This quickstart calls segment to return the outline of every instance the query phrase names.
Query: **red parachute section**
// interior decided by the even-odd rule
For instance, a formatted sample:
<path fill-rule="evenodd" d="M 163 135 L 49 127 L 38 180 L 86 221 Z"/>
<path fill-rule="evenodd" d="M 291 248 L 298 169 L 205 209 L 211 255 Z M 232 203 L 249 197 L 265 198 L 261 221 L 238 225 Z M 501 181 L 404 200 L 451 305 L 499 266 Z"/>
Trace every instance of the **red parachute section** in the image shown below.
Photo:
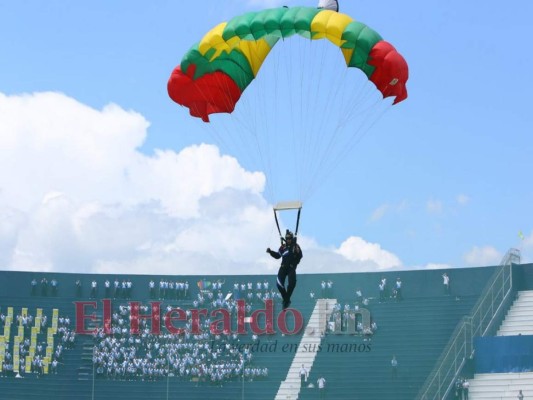
<path fill-rule="evenodd" d="M 372 49 L 369 54 L 368 63 L 376 68 L 369 79 L 373 82 L 383 95 L 384 98 L 394 96 L 395 98 L 393 104 L 396 104 L 406 99 L 407 97 L 406 83 L 408 79 L 408 67 L 405 60 L 396 50 L 391 44 L 385 41 L 379 41 Z"/>
<path fill-rule="evenodd" d="M 190 109 L 190 115 L 201 118 L 205 122 L 209 122 L 209 115 L 213 113 L 231 113 L 234 109 L 236 103 L 239 99 L 241 95 L 241 90 L 237 85 L 229 76 L 222 72 L 218 71 L 206 74 L 197 79 L 193 79 L 196 69 L 196 65 L 190 64 L 185 74 L 179 66 L 174 69 L 167 84 L 167 89 L 170 97 L 177 103 Z"/>

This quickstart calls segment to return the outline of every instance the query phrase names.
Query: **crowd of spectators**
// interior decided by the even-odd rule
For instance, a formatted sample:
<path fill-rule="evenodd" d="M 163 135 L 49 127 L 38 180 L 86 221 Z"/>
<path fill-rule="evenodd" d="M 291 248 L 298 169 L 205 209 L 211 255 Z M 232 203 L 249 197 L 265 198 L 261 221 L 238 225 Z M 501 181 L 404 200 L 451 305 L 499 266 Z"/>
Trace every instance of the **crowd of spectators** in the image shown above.
<path fill-rule="evenodd" d="M 320 297 L 318 298 L 326 299 L 330 299 L 334 298 L 333 287 L 333 281 L 331 280 L 325 281 L 327 280 L 322 280 L 320 284 Z M 313 301 L 316 297 L 316 294 L 314 290 L 311 290 L 310 294 L 309 292 L 309 296 Z"/>
<path fill-rule="evenodd" d="M 31 287 L 31 296 L 35 296 L 39 295 L 44 296 L 57 296 L 58 294 L 59 282 L 55 277 L 50 280 L 50 283 L 46 277 L 42 277 L 40 282 L 35 278 L 32 279 L 30 283 Z"/>
<path fill-rule="evenodd" d="M 370 340 L 377 330 L 377 322 L 371 321 L 370 326 L 364 326 L 362 319 L 358 312 L 360 307 L 367 307 L 370 303 L 371 298 L 364 296 L 361 288 L 357 287 L 355 291 L 355 296 L 354 300 L 344 304 L 337 302 L 334 307 L 330 315 L 326 330 L 328 332 L 334 333 L 347 332 L 353 332 L 357 335 L 361 335 L 366 340 Z M 320 284 L 320 298 L 334 298 L 333 290 L 334 284 L 332 280 L 323 280 Z M 316 293 L 312 290 L 309 294 L 310 299 L 313 300 L 316 298 Z M 383 280 L 379 283 L 384 285 L 387 284 Z M 394 293 L 396 297 L 396 290 Z M 401 283 L 399 287 L 401 288 Z"/>
<path fill-rule="evenodd" d="M 469 396 L 469 390 L 470 384 L 468 380 L 464 377 L 460 377 L 455 381 L 455 386 L 454 399 L 461 400 L 468 400 Z M 520 398 L 519 396 L 516 398 Z"/>
<path fill-rule="evenodd" d="M 259 304 L 269 299 L 279 299 L 280 296 L 275 286 L 271 286 L 267 280 L 262 281 L 234 282 L 228 285 L 221 281 L 210 282 L 205 279 L 197 282 L 198 290 L 186 280 L 180 280 L 174 281 L 167 278 L 161 278 L 158 283 L 152 278 L 148 283 L 148 295 L 151 300 L 197 300 L 196 292 L 205 294 L 210 302 L 225 298 L 230 292 L 235 300 L 242 299 L 251 304 Z M 95 278 L 91 279 L 88 285 L 79 278 L 74 282 L 75 296 L 79 298 L 87 295 L 92 299 L 103 298 L 132 300 L 134 293 L 134 282 L 129 278 L 99 281 Z M 31 281 L 31 296 L 59 296 L 59 281 L 54 277 L 50 281 L 45 277 L 39 279 L 35 276 Z M 323 282 L 324 288 L 323 293 L 331 292 L 332 282 Z M 222 295 L 224 285 L 228 286 Z M 145 297 L 137 292 L 139 298 Z"/>
<path fill-rule="evenodd" d="M 393 284 L 389 284 L 386 277 L 382 277 L 378 285 L 379 295 L 379 301 L 380 303 L 392 300 L 395 301 L 403 301 L 403 284 L 399 276 Z"/>
<path fill-rule="evenodd" d="M 344 304 L 336 303 L 331 313 L 328 325 L 328 331 L 333 333 L 346 332 L 355 332 L 355 334 L 360 335 L 366 340 L 370 340 L 377 330 L 377 323 L 371 319 L 369 326 L 364 326 L 361 316 L 358 313 L 360 306 L 357 302 L 352 306 L 348 303 Z"/>
<path fill-rule="evenodd" d="M 259 281 L 253 282 L 250 281 L 246 282 L 234 282 L 232 293 L 234 299 L 239 300 L 241 299 L 246 301 L 247 305 L 260 304 L 264 303 L 267 300 L 274 300 L 281 299 L 281 296 L 276 287 L 270 287 L 269 282 L 265 279 L 263 282 Z"/>
<path fill-rule="evenodd" d="M 149 293 L 150 299 L 169 300 L 183 300 L 189 298 L 190 291 L 189 282 L 187 281 L 174 281 L 161 278 L 157 286 L 153 279 L 148 284 L 149 289 Z"/>
<path fill-rule="evenodd" d="M 98 280 L 94 279 L 91 282 L 90 289 L 90 297 L 93 299 L 99 297 L 117 299 L 132 299 L 133 285 L 131 279 L 127 278 L 123 278 L 121 282 L 118 278 L 114 278 L 116 279 L 112 282 L 108 279 L 105 280 L 103 284 L 104 289 L 103 292 L 99 292 Z M 81 280 L 80 283 L 81 286 Z"/>
<path fill-rule="evenodd" d="M 95 298 L 99 297 L 117 299 L 131 299 L 134 285 L 130 278 L 124 278 L 120 280 L 116 277 L 113 282 L 107 279 L 103 282 L 99 282 L 95 279 L 92 279 L 89 284 L 89 294 L 91 298 Z M 54 276 L 50 281 L 45 277 L 41 278 L 40 280 L 35 277 L 30 282 L 31 291 L 30 292 L 31 296 L 51 296 L 55 297 L 59 295 L 59 281 Z M 82 280 L 79 278 L 74 282 L 75 297 L 81 297 L 88 294 L 84 291 L 84 285 Z"/>
<path fill-rule="evenodd" d="M 131 334 L 132 313 L 131 304 L 120 304 L 112 311 L 111 333 L 105 333 L 101 326 L 94 334 L 93 361 L 97 377 L 106 379 L 129 380 L 157 380 L 169 377 L 221 385 L 226 381 L 239 379 L 254 380 L 265 378 L 268 374 L 268 369 L 255 364 L 253 345 L 259 340 L 257 336 L 238 335 L 230 332 L 219 334 L 212 333 L 209 328 L 212 321 L 210 317 L 200 319 L 201 324 L 198 335 L 192 333 L 192 314 L 189 308 L 185 310 L 187 321 L 182 321 L 183 334 L 171 334 L 164 329 L 164 320 L 160 321 L 162 328 L 160 334 L 155 334 L 150 319 L 142 318 L 138 321 L 139 334 Z M 275 297 L 265 284 L 247 284 L 235 283 L 231 296 L 224 292 L 224 282 L 213 282 L 202 286 L 192 301 L 193 308 L 204 308 L 208 310 L 224 308 L 231 313 L 237 313 L 237 299 L 246 298 L 252 293 L 251 300 Z M 172 292 L 170 282 L 157 293 L 150 291 L 150 296 L 160 295 L 162 300 L 168 298 L 168 293 L 174 293 L 169 297 L 172 301 L 177 289 Z M 150 307 L 142 304 L 138 314 L 145 315 L 150 314 Z M 176 307 L 171 301 L 162 308 L 162 315 Z M 252 312 L 252 305 L 247 303 L 247 312 Z M 182 296 L 191 295 L 183 289 Z"/>
<path fill-rule="evenodd" d="M 333 283 L 332 279 L 327 281 L 323 280 L 322 282 L 321 280 L 321 297 L 326 299 L 334 297 L 333 292 Z"/>

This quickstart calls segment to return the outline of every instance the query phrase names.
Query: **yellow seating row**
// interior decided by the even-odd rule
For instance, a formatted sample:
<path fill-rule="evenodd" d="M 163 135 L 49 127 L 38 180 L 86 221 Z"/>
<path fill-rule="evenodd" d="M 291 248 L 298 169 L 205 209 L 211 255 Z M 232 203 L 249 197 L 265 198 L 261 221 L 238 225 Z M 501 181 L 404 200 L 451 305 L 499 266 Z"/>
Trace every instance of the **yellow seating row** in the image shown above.
<path fill-rule="evenodd" d="M 37 337 L 41 332 L 43 313 L 42 308 L 37 308 L 36 316 L 34 320 L 34 324 L 31 328 L 31 339 L 29 351 L 29 355 L 26 356 L 24 372 L 31 373 L 32 369 L 32 362 L 35 355 L 37 344 Z M 43 359 L 43 373 L 47 374 L 49 371 L 49 365 L 51 361 L 54 345 L 54 336 L 57 332 L 58 327 L 59 309 L 53 308 L 52 315 L 51 325 L 47 330 L 47 340 L 46 355 Z M 10 342 L 11 328 L 13 321 L 14 310 L 13 307 L 8 307 L 8 311 L 6 317 L 3 335 L 0 335 L 0 373 L 3 369 L 3 364 L 7 347 Z M 17 329 L 17 334 L 13 339 L 13 369 L 14 373 L 20 373 L 20 345 L 24 340 L 24 328 L 21 317 Z M 28 317 L 28 308 L 24 307 L 21 312 L 21 316 Z"/>

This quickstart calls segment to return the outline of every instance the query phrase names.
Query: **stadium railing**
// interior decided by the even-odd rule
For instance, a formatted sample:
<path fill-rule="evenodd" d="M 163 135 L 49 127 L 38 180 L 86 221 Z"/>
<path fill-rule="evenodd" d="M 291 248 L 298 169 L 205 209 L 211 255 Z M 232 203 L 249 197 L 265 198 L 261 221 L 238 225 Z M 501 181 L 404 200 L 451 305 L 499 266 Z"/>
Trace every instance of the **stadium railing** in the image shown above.
<path fill-rule="evenodd" d="M 514 266 L 510 265 L 503 265 L 496 269 L 469 316 L 464 317 L 458 325 L 438 360 L 435 367 L 426 380 L 417 396 L 417 400 L 442 400 L 446 399 L 466 362 L 473 356 L 473 342 L 475 337 L 484 336 L 492 334 L 496 323 L 503 318 L 503 313 L 509 306 L 512 300 L 513 286 L 512 272 Z"/>

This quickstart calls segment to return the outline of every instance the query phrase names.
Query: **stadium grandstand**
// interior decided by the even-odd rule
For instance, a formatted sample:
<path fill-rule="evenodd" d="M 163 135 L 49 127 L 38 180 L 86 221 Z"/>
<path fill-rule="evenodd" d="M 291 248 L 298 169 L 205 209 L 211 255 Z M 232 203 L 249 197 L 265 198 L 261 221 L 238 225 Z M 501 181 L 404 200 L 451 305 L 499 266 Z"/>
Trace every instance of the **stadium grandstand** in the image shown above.
<path fill-rule="evenodd" d="M 533 329 L 533 299 L 527 291 L 533 289 L 533 264 L 520 264 L 519 255 L 512 250 L 501 265 L 473 268 L 330 274 L 300 274 L 290 309 L 282 310 L 273 276 L 194 276 L 116 275 L 18 272 L 0 272 L 0 397 L 4 399 L 203 399 L 351 399 L 374 400 L 453 399 L 465 398 L 474 399 L 516 399 L 519 391 L 533 397 Z"/>

